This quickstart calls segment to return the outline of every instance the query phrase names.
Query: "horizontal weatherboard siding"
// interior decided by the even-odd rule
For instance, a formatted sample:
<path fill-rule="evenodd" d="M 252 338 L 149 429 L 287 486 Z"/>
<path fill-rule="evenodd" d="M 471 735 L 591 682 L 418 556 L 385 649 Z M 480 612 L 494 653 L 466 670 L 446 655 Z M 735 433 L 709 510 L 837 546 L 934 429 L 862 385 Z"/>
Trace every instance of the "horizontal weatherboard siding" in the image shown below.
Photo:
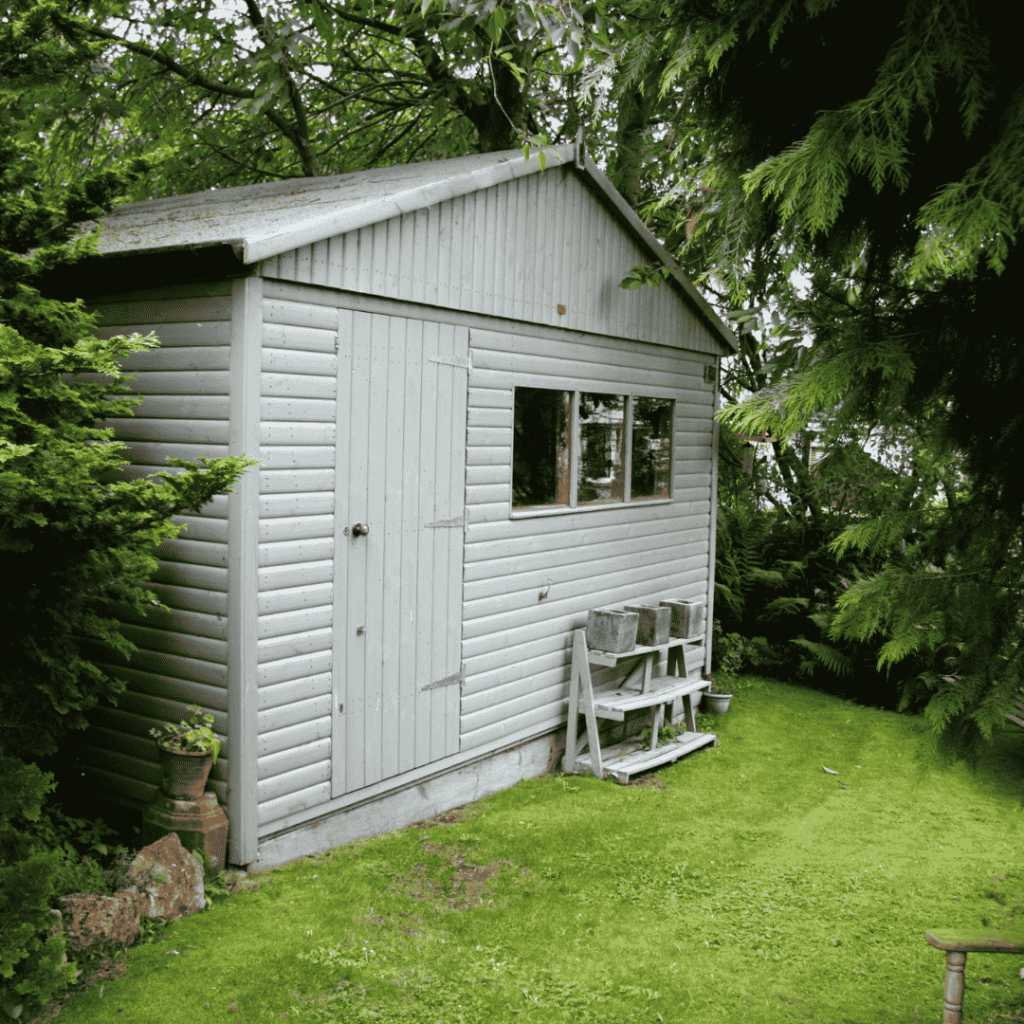
<path fill-rule="evenodd" d="M 114 708 L 97 707 L 89 716 L 94 726 L 81 758 L 84 776 L 116 801 L 139 808 L 155 795 L 161 775 L 150 729 L 185 717 L 187 704 L 198 703 L 213 712 L 224 749 L 211 774 L 211 784 L 226 807 L 230 746 L 227 736 L 228 539 L 227 498 L 220 495 L 197 513 L 174 518 L 186 529 L 161 545 L 150 589 L 166 608 L 152 607 L 145 616 L 126 607 L 120 611 L 124 634 L 140 647 L 126 666 L 117 656 L 96 654 L 100 665 L 129 686 Z M 132 464 L 125 477 L 136 478 L 168 467 L 167 458 L 222 457 L 229 453 L 229 395 L 231 320 L 230 285 L 160 288 L 139 299 L 94 302 L 92 308 L 100 314 L 99 336 L 156 333 L 161 347 L 131 354 L 124 362 L 126 370 L 136 373 L 131 390 L 144 397 L 132 416 L 102 421 L 127 446 Z"/>
<path fill-rule="evenodd" d="M 472 330 L 467 427 L 466 539 L 463 617 L 462 751 L 531 729 L 551 729 L 564 721 L 567 705 L 572 630 L 586 626 L 587 610 L 669 592 L 694 599 L 705 596 L 709 571 L 713 385 L 704 382 L 704 367 L 715 361 L 707 356 L 608 338 L 585 345 L 494 331 Z M 514 387 L 518 386 L 665 397 L 674 400 L 672 490 L 671 501 L 597 507 L 555 515 L 511 518 Z M 594 681 L 600 685 L 616 677 L 611 670 L 599 670 Z"/>

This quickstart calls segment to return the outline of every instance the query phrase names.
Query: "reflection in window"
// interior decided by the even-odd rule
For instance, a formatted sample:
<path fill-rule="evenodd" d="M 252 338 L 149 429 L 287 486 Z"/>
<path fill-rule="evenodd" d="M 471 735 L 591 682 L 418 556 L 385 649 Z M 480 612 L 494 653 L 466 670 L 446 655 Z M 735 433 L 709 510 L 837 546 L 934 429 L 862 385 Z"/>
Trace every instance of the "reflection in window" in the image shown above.
<path fill-rule="evenodd" d="M 578 455 L 578 504 L 582 505 L 624 500 L 624 427 L 625 397 L 621 395 L 581 392 L 579 407 L 580 435 L 580 449 Z"/>
<path fill-rule="evenodd" d="M 570 505 L 570 454 L 572 430 L 573 393 L 518 386 L 515 390 L 513 457 L 513 508 L 519 508 L 542 505 Z"/>
<path fill-rule="evenodd" d="M 631 500 L 639 500 L 670 497 L 672 401 L 667 399 L 636 396 L 633 400 L 633 414 L 631 464 Z"/>

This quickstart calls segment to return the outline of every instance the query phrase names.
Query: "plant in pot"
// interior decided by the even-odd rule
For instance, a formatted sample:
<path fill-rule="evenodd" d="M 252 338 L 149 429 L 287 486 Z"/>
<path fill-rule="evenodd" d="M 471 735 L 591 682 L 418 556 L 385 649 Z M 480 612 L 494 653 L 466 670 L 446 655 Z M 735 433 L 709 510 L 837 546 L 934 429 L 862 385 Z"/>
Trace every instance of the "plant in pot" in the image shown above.
<path fill-rule="evenodd" d="M 211 714 L 205 714 L 199 705 L 188 705 L 190 716 L 178 723 L 165 723 L 165 732 L 151 728 L 150 733 L 157 741 L 163 777 L 163 791 L 173 799 L 197 801 L 202 797 L 211 768 L 220 752 L 221 744 L 211 728 L 215 717 Z"/>
<path fill-rule="evenodd" d="M 724 689 L 717 684 L 714 676 L 707 676 L 711 684 L 709 690 L 705 693 L 702 703 L 706 700 L 708 711 L 719 714 L 726 714 L 733 694 L 727 682 L 723 682 Z"/>

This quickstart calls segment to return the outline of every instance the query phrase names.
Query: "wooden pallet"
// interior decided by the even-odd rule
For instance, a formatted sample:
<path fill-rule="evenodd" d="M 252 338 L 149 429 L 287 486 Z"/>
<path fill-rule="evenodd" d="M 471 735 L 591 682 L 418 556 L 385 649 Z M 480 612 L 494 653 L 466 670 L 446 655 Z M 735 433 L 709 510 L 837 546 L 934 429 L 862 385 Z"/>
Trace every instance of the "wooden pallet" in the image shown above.
<path fill-rule="evenodd" d="M 630 776 L 673 761 L 697 749 L 718 743 L 718 735 L 697 732 L 691 698 L 692 694 L 711 685 L 699 675 L 703 660 L 703 638 L 674 638 L 667 644 L 654 647 L 636 647 L 625 654 L 588 650 L 585 630 L 574 630 L 568 727 L 563 769 L 567 773 L 587 771 L 599 778 L 610 775 L 624 785 Z M 598 718 L 624 721 L 627 712 L 653 707 L 651 740 L 648 746 L 638 740 L 630 740 L 601 749 L 598 728 Z M 594 693 L 590 665 L 612 667 L 632 659 L 637 662 L 618 689 Z M 682 698 L 686 731 L 668 743 L 658 746 L 658 734 L 667 716 L 671 725 L 673 703 Z M 662 652 L 666 653 L 668 676 L 652 680 L 652 664 Z M 585 732 L 579 736 L 578 715 L 585 717 Z"/>

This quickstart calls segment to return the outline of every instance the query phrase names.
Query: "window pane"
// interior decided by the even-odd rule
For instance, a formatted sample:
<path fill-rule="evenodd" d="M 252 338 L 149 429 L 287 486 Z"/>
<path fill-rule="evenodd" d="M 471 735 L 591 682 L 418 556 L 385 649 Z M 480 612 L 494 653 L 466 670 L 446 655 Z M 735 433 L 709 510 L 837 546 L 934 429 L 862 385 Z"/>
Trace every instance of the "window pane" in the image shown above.
<path fill-rule="evenodd" d="M 514 402 L 513 485 L 513 509 L 541 505 L 568 505 L 570 485 L 570 453 L 572 430 L 572 393 L 527 387 L 516 387 Z"/>
<path fill-rule="evenodd" d="M 637 396 L 633 400 L 632 452 L 631 477 L 631 499 L 636 500 L 670 497 L 672 400 Z"/>
<path fill-rule="evenodd" d="M 592 504 L 624 500 L 624 420 L 625 398 L 620 395 L 582 392 L 580 396 L 579 416 L 580 424 L 580 450 L 578 454 L 578 505 Z"/>

